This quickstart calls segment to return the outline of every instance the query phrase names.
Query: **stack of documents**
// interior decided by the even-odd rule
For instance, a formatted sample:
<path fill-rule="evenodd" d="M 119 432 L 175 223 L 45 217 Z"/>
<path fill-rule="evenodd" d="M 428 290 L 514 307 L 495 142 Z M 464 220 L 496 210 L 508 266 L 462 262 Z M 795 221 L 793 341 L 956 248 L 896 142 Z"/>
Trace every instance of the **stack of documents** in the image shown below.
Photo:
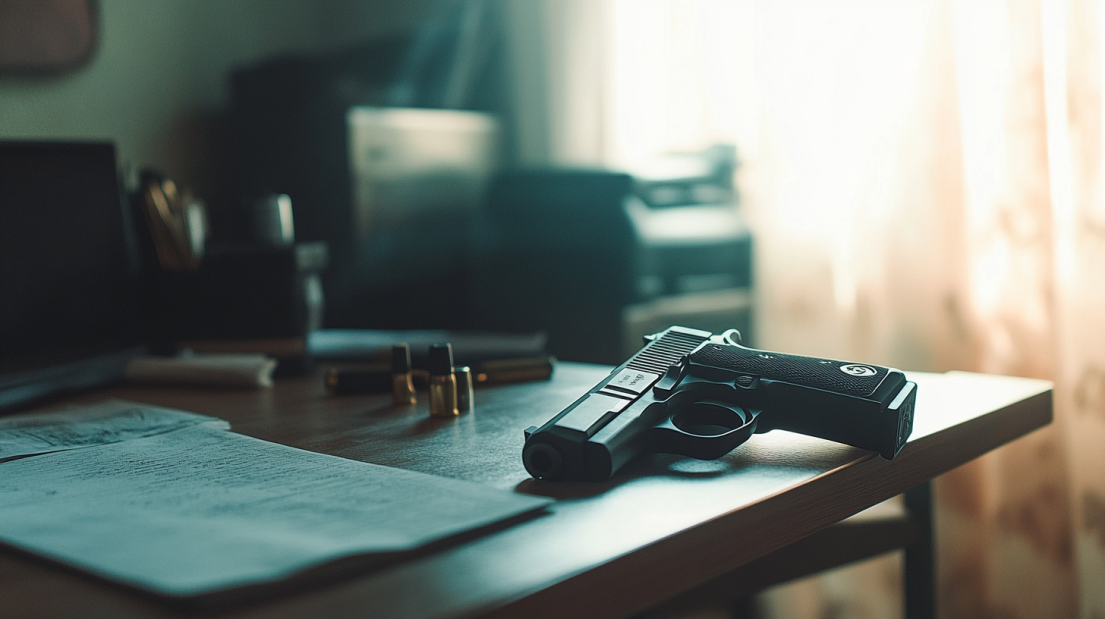
<path fill-rule="evenodd" d="M 140 404 L 112 401 L 93 406 L 47 414 L 15 416 L 0 420 L 0 541 L 121 583 L 170 596 L 199 596 L 267 583 L 311 571 L 339 559 L 391 556 L 543 508 L 548 501 L 475 484 L 309 452 L 232 433 L 224 420 Z"/>

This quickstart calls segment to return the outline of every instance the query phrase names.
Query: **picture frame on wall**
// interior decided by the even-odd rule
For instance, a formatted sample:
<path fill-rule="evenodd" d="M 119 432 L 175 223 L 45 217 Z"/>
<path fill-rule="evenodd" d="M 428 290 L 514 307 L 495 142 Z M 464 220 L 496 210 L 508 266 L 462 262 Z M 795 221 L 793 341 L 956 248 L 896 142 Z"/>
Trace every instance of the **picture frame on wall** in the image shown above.
<path fill-rule="evenodd" d="M 98 40 L 98 8 L 96 0 L 0 0 L 0 74 L 56 74 L 73 70 L 87 63 L 94 54 Z"/>

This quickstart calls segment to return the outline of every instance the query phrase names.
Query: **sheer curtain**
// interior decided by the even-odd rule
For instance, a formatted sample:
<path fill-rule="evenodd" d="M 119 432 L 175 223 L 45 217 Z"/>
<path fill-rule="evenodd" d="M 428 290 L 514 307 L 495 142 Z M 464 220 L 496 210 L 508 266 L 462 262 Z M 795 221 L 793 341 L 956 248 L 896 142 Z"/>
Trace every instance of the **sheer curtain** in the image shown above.
<path fill-rule="evenodd" d="M 939 479 L 936 488 L 941 617 L 1105 617 L 1105 145 L 1102 90 L 1105 12 L 1099 0 L 958 2 L 742 2 L 706 0 L 608 0 L 546 4 L 550 56 L 549 109 L 556 111 L 548 160 L 623 165 L 659 152 L 699 148 L 721 140 L 735 143 L 742 163 L 737 179 L 757 240 L 757 341 L 767 348 L 876 362 L 918 371 L 970 370 L 1056 380 L 1056 413 L 1053 425 Z M 765 612 L 782 616 L 891 616 L 899 606 L 896 563 L 886 560 L 769 595 Z"/>

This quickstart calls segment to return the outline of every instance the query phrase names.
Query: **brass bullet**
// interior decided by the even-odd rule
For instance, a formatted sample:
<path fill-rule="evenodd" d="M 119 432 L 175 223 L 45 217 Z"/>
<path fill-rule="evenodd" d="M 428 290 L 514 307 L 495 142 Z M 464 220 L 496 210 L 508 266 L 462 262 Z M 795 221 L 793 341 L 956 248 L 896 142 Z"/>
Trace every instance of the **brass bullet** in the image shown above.
<path fill-rule="evenodd" d="M 410 351 L 408 344 L 393 345 L 391 370 L 393 403 L 400 406 L 416 404 L 416 396 L 412 380 Z"/>
<path fill-rule="evenodd" d="M 429 350 L 429 360 L 430 372 L 429 381 L 430 403 L 430 414 L 434 417 L 454 417 L 459 415 L 457 404 L 457 383 L 454 373 L 452 349 L 450 343 L 432 345 Z"/>
<path fill-rule="evenodd" d="M 471 411 L 474 405 L 473 377 L 471 369 L 466 366 L 456 367 L 454 374 L 457 386 L 457 406 L 459 413 L 463 413 Z"/>

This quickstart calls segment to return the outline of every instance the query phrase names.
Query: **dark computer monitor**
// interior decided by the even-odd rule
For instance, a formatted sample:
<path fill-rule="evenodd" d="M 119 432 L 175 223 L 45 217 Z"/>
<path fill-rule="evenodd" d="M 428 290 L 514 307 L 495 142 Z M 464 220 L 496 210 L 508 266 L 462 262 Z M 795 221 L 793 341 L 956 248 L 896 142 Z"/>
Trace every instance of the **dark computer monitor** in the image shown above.
<path fill-rule="evenodd" d="M 127 359 L 140 349 L 142 332 L 138 285 L 138 264 L 132 229 L 119 187 L 114 148 L 111 143 L 0 142 L 0 411 L 7 411 L 51 394 L 98 385 L 120 377 Z"/>

